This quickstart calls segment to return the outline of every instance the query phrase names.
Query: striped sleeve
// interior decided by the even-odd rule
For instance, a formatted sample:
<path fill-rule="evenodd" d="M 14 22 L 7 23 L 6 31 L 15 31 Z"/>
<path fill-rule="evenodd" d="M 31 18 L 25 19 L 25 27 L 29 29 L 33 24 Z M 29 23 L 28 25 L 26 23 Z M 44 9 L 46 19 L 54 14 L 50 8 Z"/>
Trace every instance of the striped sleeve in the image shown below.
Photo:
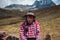
<path fill-rule="evenodd" d="M 20 27 L 20 39 L 23 40 L 27 40 L 25 36 L 24 35 L 24 30 L 22 24 Z"/>
<path fill-rule="evenodd" d="M 39 23 L 37 23 L 36 26 L 37 26 L 36 29 L 37 29 L 36 33 L 37 35 L 36 36 L 36 40 L 41 40 L 41 35 Z"/>

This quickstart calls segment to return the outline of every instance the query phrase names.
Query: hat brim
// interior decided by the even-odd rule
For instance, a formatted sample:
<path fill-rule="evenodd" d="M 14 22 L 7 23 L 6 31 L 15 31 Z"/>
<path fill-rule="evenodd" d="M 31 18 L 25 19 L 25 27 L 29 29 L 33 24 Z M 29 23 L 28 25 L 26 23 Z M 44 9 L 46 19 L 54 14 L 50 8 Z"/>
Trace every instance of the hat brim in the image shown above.
<path fill-rule="evenodd" d="M 31 17 L 36 18 L 36 16 L 32 15 L 25 15 L 23 16 L 24 18 L 28 16 L 33 16 Z"/>

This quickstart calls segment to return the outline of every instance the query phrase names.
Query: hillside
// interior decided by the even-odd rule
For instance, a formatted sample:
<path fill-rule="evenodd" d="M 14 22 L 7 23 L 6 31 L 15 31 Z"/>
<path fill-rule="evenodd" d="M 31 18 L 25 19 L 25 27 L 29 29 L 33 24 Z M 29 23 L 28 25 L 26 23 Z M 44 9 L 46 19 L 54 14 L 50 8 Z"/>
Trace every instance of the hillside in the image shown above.
<path fill-rule="evenodd" d="M 60 5 L 59 5 L 57 6 L 56 6 L 44 9 L 33 10 L 32 12 L 34 12 L 37 17 L 37 19 L 40 23 L 42 36 L 42 40 L 43 40 L 46 34 L 49 33 L 51 35 L 52 39 L 53 40 L 60 40 Z M 21 18 L 25 13 L 26 15 L 26 11 L 20 12 L 22 11 L 11 9 L 13 10 L 3 9 L 0 8 L 0 31 L 6 31 L 10 34 L 14 34 L 19 35 L 20 22 L 24 20 Z M 24 14 L 23 15 L 23 13 L 24 13 Z"/>
<path fill-rule="evenodd" d="M 44 9 L 40 10 L 40 9 L 33 12 L 35 12 L 37 16 L 39 16 L 38 20 L 39 20 L 41 27 L 41 31 L 43 36 L 46 34 L 47 34 L 48 31 L 52 38 L 52 40 L 60 40 L 60 36 L 59 38 L 60 34 L 60 30 L 59 32 L 60 28 L 60 6 L 55 6 L 50 8 L 49 8 L 42 10 Z M 40 18 L 41 19 L 39 19 L 39 18 Z M 42 37 L 42 38 L 43 38 L 44 37 Z"/>
<path fill-rule="evenodd" d="M 12 4 L 5 7 L 6 8 L 14 9 L 25 10 L 31 10 L 35 8 L 39 9 L 40 7 L 40 9 L 44 8 L 48 8 L 53 6 L 57 6 L 56 5 L 52 0 L 35 0 L 35 1 L 32 5 L 28 5 L 16 4 Z"/>

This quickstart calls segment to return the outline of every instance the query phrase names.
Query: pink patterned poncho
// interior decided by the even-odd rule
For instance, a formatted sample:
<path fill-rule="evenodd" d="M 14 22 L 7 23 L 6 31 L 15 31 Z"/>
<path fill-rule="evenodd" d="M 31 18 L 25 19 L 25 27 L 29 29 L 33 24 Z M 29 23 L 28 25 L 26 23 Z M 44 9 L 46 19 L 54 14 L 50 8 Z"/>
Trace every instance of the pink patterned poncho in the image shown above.
<path fill-rule="evenodd" d="M 27 34 L 24 30 L 24 27 L 26 27 L 24 23 L 23 22 L 20 26 L 20 36 L 21 40 L 27 40 L 27 38 L 36 38 L 36 40 L 41 40 L 41 33 L 39 24 L 36 20 L 35 23 L 34 21 L 32 25 L 27 25 L 28 29 L 28 30 Z M 26 30 L 26 29 L 25 28 L 25 30 Z"/>

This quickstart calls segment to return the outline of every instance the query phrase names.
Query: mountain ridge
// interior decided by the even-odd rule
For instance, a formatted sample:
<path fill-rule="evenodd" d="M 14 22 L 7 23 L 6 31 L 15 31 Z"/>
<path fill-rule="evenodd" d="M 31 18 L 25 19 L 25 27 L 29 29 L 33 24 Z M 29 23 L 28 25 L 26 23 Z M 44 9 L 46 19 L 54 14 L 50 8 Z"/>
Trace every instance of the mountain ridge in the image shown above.
<path fill-rule="evenodd" d="M 56 5 L 53 1 L 49 0 L 50 1 L 42 0 L 44 1 L 40 0 L 41 1 L 36 0 L 32 5 L 25 5 L 13 4 L 10 5 L 5 7 L 6 8 L 14 9 L 27 10 L 31 10 L 32 8 L 32 10 L 36 8 L 39 9 L 40 7 L 40 9 L 44 8 L 48 8 L 53 6 L 57 6 Z"/>
<path fill-rule="evenodd" d="M 56 6 L 44 9 L 32 10 L 31 12 L 35 13 L 35 15 L 39 17 L 36 18 L 43 18 L 41 19 L 46 20 L 47 17 L 47 21 L 48 20 L 52 19 L 50 20 L 57 18 L 59 18 L 60 16 L 60 5 L 59 5 L 57 6 Z M 23 15 L 24 15 L 28 12 L 27 11 L 23 11 L 22 13 L 22 11 L 11 9 L 13 10 L 4 9 L 0 8 L 0 18 L 1 20 L 5 19 L 14 18 L 16 17 L 21 19 Z M 14 20 L 14 22 L 15 22 L 15 21 Z"/>

